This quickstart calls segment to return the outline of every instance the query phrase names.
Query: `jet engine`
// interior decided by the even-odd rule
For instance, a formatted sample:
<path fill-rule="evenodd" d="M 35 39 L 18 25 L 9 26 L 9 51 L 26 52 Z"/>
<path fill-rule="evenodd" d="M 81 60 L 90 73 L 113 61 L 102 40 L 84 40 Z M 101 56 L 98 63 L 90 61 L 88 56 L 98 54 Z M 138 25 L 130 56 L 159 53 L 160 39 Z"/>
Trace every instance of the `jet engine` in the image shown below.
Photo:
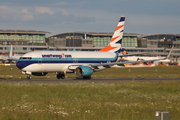
<path fill-rule="evenodd" d="M 87 76 L 91 76 L 93 73 L 93 69 L 91 67 L 85 66 L 80 66 L 75 69 L 75 74 L 78 76 L 83 76 L 83 77 Z"/>
<path fill-rule="evenodd" d="M 44 76 L 48 74 L 47 72 L 32 72 L 31 76 L 32 75 L 37 76 Z"/>

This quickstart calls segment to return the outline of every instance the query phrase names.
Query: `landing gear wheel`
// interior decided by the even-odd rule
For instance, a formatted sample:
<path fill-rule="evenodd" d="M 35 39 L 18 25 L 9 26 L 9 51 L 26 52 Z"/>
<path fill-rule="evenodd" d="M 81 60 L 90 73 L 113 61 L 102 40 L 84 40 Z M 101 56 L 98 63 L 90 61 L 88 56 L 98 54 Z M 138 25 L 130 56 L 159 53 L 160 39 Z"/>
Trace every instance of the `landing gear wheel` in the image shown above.
<path fill-rule="evenodd" d="M 65 75 L 63 74 L 61 74 L 61 79 L 65 79 Z"/>
<path fill-rule="evenodd" d="M 60 74 L 57 74 L 57 79 L 60 79 Z"/>
<path fill-rule="evenodd" d="M 27 79 L 31 80 L 31 75 L 29 75 L 28 74 Z"/>
<path fill-rule="evenodd" d="M 65 79 L 65 74 L 59 73 L 57 75 L 57 79 Z"/>
<path fill-rule="evenodd" d="M 91 79 L 91 76 L 83 76 L 83 79 Z"/>

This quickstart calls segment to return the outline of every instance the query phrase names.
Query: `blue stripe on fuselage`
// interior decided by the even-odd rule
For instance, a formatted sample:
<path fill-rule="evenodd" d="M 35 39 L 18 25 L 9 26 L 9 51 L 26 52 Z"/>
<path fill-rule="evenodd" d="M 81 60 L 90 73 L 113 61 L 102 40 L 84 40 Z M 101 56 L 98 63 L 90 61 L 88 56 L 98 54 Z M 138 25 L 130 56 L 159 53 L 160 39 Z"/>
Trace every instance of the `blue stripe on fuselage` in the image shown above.
<path fill-rule="evenodd" d="M 61 64 L 65 63 L 65 64 L 69 63 L 73 64 L 74 63 L 107 63 L 108 61 L 111 62 L 116 62 L 118 57 L 118 54 L 115 54 L 117 55 L 113 58 L 60 58 L 62 59 L 54 58 L 32 58 L 31 60 L 25 59 L 19 59 L 19 60 L 16 64 L 16 66 L 20 69 L 22 69 L 32 64 L 43 64 L 41 63 L 46 64 L 46 63 L 49 64 L 53 63 L 57 64 L 59 63 Z"/>

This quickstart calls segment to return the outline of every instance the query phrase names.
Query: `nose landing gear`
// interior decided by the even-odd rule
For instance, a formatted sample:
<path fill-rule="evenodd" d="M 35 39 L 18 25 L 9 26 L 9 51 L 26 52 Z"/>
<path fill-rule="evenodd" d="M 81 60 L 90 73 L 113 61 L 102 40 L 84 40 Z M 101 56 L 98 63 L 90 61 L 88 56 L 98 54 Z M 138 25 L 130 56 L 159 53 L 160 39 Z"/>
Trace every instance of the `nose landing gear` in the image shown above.
<path fill-rule="evenodd" d="M 29 80 L 31 80 L 31 75 L 28 75 L 27 78 Z"/>

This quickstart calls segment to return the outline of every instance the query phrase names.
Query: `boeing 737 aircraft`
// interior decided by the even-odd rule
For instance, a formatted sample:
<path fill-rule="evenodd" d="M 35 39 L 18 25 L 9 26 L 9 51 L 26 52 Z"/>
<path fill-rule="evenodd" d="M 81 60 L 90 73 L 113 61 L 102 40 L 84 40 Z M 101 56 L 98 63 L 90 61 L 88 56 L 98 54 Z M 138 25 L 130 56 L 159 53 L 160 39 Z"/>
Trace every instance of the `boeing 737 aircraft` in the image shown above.
<path fill-rule="evenodd" d="M 78 76 L 82 76 L 84 80 L 85 79 L 90 79 L 93 72 L 95 72 L 103 70 L 107 68 L 109 68 L 113 65 L 121 65 L 127 63 L 147 62 L 151 62 L 149 61 L 137 61 L 119 62 L 120 58 L 118 54 L 121 48 L 121 46 L 123 35 L 124 25 L 125 21 L 125 17 L 121 17 L 117 26 L 110 42 L 108 46 L 104 48 L 97 52 L 93 52 L 87 51 L 86 52 L 82 51 L 39 51 L 27 53 L 21 57 L 18 61 L 16 65 L 23 73 L 27 75 L 27 79 L 31 79 L 31 75 L 42 76 L 46 75 L 49 72 L 56 72 L 57 74 L 57 79 L 64 79 L 65 77 L 65 73 L 74 73 Z M 157 60 L 150 60 L 152 61 L 156 61 L 160 59 L 155 59 Z"/>

